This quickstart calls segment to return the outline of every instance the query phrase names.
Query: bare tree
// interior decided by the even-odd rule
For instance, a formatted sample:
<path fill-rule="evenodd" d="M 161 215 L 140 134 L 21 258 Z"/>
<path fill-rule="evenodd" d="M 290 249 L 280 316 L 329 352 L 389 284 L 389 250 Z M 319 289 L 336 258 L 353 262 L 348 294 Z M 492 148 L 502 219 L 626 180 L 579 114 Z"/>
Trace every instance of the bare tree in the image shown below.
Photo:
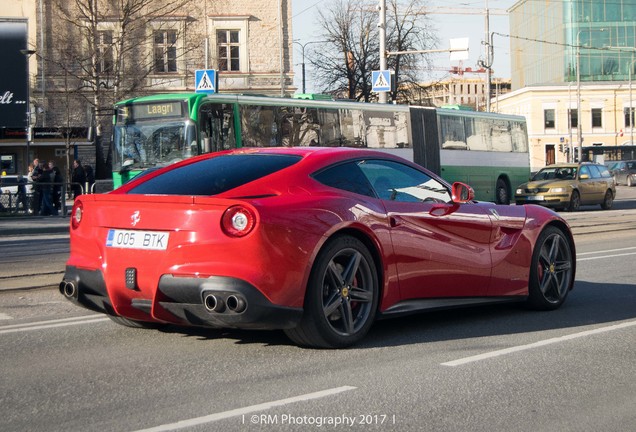
<path fill-rule="evenodd" d="M 48 86 L 49 92 L 57 90 L 61 96 L 57 101 L 58 107 L 49 107 L 49 113 L 67 113 L 67 119 L 57 119 L 58 124 L 85 124 L 89 122 L 94 126 L 96 153 L 96 174 L 101 177 L 105 176 L 109 161 L 104 159 L 103 137 L 105 128 L 110 125 L 112 117 L 111 107 L 115 101 L 136 93 L 148 86 L 148 75 L 156 71 L 158 53 L 153 50 L 153 38 L 148 39 L 147 30 L 151 23 L 156 23 L 153 28 L 157 31 L 162 29 L 163 22 L 170 22 L 170 18 L 186 4 L 189 0 L 53 0 L 49 16 L 54 25 L 47 27 L 56 29 L 49 37 L 48 57 L 43 60 L 47 62 L 52 82 Z M 174 53 L 165 53 L 169 60 L 176 62 L 178 56 L 185 55 L 185 50 L 178 51 L 175 47 Z M 170 37 L 180 38 L 183 28 L 174 25 Z"/>
<path fill-rule="evenodd" d="M 318 37 L 326 42 L 314 46 L 310 56 L 317 84 L 323 88 L 323 92 L 350 99 L 368 101 L 377 99 L 377 95 L 372 92 L 371 74 L 375 70 L 379 70 L 380 60 L 379 49 L 378 14 L 376 8 L 369 6 L 360 6 L 360 2 L 353 0 L 335 0 L 324 12 L 320 12 L 320 23 L 323 33 Z M 387 41 L 386 46 L 388 51 L 422 50 L 429 49 L 437 45 L 438 41 L 433 35 L 426 15 L 422 12 L 425 4 L 424 0 L 389 0 L 387 4 Z M 418 86 L 426 56 L 421 54 L 391 55 L 387 60 L 387 67 L 394 72 L 393 79 L 397 83 L 390 95 L 393 100 L 412 100 L 411 92 L 421 90 Z"/>
<path fill-rule="evenodd" d="M 431 49 L 438 45 L 439 41 L 423 12 L 425 4 L 422 0 L 414 0 L 404 1 L 392 0 L 387 2 L 387 50 L 391 52 L 412 51 Z M 407 55 L 393 55 L 388 58 L 387 65 L 393 72 L 396 84 L 390 93 L 390 100 L 408 103 L 420 98 L 421 91 L 426 92 L 426 88 L 421 85 L 422 77 L 421 71 L 430 68 L 428 56 L 423 54 L 409 54 Z"/>

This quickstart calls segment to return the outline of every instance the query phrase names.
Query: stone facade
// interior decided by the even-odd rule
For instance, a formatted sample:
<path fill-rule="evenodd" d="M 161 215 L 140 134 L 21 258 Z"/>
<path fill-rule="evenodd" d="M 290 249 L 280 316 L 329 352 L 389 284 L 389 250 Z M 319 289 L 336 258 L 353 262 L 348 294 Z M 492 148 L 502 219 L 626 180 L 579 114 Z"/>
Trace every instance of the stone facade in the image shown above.
<path fill-rule="evenodd" d="M 37 51 L 30 62 L 32 125 L 36 127 L 82 127 L 95 132 L 97 147 L 93 159 L 84 162 L 99 166 L 107 161 L 112 114 L 109 110 L 114 102 L 128 97 L 170 92 L 195 91 L 195 70 L 218 69 L 218 93 L 255 93 L 276 96 L 287 96 L 294 93 L 292 51 L 291 0 L 261 0 L 257 2 L 218 0 L 126 0 L 127 4 L 140 6 L 138 11 L 128 15 L 122 10 L 112 9 L 121 2 L 97 0 L 97 12 L 90 16 L 82 16 L 77 5 L 90 5 L 93 0 L 3 0 L 14 15 L 28 18 L 29 32 L 29 47 Z M 23 161 L 35 156 L 56 157 L 50 142 L 45 149 L 34 142 L 28 156 L 22 143 L 15 143 Z M 80 151 L 84 158 L 92 151 L 76 146 L 74 156 Z M 66 165 L 66 156 L 58 161 L 59 166 Z M 219 56 L 224 52 L 228 54 L 225 63 Z M 107 170 L 102 169 L 100 174 L 107 176 Z"/>

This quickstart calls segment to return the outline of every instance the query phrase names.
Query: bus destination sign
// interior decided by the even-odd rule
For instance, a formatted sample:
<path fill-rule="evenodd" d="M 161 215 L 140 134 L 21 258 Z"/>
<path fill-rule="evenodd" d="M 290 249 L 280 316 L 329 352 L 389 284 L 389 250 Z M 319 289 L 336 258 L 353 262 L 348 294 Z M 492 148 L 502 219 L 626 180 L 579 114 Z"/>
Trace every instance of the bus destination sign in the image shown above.
<path fill-rule="evenodd" d="M 125 122 L 135 120 L 149 120 L 172 117 L 181 117 L 183 114 L 183 102 L 158 102 L 154 103 L 120 106 L 117 110 L 117 122 Z"/>

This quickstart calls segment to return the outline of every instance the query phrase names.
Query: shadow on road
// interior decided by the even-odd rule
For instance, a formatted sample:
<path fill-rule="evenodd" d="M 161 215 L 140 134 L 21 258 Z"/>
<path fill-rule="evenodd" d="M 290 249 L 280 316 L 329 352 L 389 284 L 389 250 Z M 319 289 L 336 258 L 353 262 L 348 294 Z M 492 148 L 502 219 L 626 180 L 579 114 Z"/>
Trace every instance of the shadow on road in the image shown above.
<path fill-rule="evenodd" d="M 350 349 L 360 349 L 399 346 L 446 341 L 556 330 L 574 329 L 585 326 L 598 325 L 636 318 L 636 285 L 607 284 L 576 281 L 575 287 L 562 307 L 558 310 L 549 312 L 528 310 L 521 304 L 507 304 L 426 312 L 405 317 L 384 320 L 376 322 L 370 332 L 362 342 Z M 174 333 L 203 340 L 234 339 L 237 344 L 260 344 L 268 346 L 294 345 L 281 331 L 262 331 L 220 330 L 169 326 L 162 329 L 163 332 Z"/>

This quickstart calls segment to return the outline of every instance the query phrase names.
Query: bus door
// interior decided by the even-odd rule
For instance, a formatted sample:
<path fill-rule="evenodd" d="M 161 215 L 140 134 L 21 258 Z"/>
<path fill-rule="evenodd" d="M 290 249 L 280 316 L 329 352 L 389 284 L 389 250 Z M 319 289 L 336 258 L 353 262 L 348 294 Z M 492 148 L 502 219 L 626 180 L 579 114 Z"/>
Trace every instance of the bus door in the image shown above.
<path fill-rule="evenodd" d="M 200 129 L 200 136 L 202 152 L 207 153 L 236 148 L 236 136 L 233 105 L 224 103 L 209 103 L 202 106 L 199 113 Z"/>

